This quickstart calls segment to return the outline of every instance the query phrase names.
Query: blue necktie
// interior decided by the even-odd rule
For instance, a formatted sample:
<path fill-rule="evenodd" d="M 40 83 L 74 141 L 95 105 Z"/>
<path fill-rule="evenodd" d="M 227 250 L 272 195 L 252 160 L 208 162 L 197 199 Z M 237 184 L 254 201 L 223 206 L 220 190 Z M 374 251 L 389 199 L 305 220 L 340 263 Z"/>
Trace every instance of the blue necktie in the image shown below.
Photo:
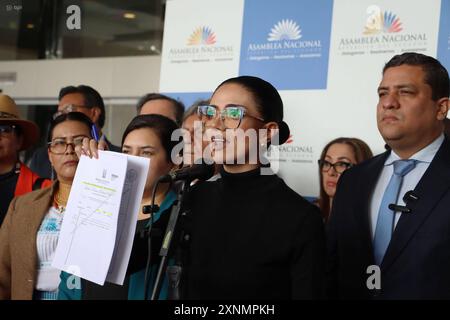
<path fill-rule="evenodd" d="M 395 218 L 395 212 L 387 207 L 392 203 L 396 205 L 403 178 L 407 174 L 415 167 L 417 160 L 398 160 L 393 162 L 394 170 L 388 185 L 383 196 L 379 210 L 373 243 L 375 261 L 377 265 L 380 265 L 388 246 L 392 235 Z"/>

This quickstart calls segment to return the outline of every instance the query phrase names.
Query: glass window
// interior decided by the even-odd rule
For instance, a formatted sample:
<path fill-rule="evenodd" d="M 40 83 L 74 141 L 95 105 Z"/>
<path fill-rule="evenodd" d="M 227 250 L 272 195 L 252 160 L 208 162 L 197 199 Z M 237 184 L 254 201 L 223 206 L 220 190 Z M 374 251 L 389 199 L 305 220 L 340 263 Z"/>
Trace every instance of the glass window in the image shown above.
<path fill-rule="evenodd" d="M 146 0 L 50 0 L 46 1 L 26 0 L 0 0 L 0 60 L 71 58 L 155 55 L 161 54 L 164 10 L 165 6 L 164 1 Z M 77 6 L 76 10 L 67 10 L 73 5 Z"/>
<path fill-rule="evenodd" d="M 138 0 L 127 1 L 117 0 L 99 0 L 83 1 L 63 0 L 60 16 L 65 17 L 59 21 L 58 32 L 60 36 L 58 42 L 57 55 L 66 58 L 91 57 L 124 56 L 160 54 L 162 42 L 163 22 L 163 6 L 162 1 L 150 0 L 146 1 Z M 70 15 L 66 13 L 67 7 L 74 4 L 79 4 L 81 15 L 80 30 L 70 30 L 67 25 L 67 20 Z"/>
<path fill-rule="evenodd" d="M 43 10 L 42 1 L 28 0 L 30 1 L 8 0 L 2 0 L 0 3 L 0 60 L 14 60 L 37 59 L 43 56 L 43 47 L 46 41 L 40 37 L 41 33 L 41 22 L 40 15 Z"/>

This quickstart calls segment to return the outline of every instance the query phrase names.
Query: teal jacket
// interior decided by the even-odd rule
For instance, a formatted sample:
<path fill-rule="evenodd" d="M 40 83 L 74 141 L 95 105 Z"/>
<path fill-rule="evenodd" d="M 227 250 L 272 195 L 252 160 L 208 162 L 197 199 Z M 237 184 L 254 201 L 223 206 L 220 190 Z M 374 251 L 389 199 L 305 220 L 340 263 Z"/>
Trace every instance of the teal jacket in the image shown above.
<path fill-rule="evenodd" d="M 62 271 L 60 277 L 61 280 L 59 285 L 58 300 L 81 300 L 83 297 L 83 291 L 81 279 L 69 273 Z M 129 284 L 128 297 L 129 300 L 144 300 L 144 284 L 145 270 L 143 269 L 130 275 L 130 280 Z M 169 214 L 173 204 L 176 199 L 176 193 L 171 190 L 167 195 L 162 203 L 158 212 L 154 216 L 154 223 L 164 214 Z M 148 297 L 151 297 L 151 291 L 153 287 L 158 265 L 151 265 L 151 271 Z M 165 278 L 160 292 L 159 300 L 165 300 L 167 297 L 168 282 Z"/>

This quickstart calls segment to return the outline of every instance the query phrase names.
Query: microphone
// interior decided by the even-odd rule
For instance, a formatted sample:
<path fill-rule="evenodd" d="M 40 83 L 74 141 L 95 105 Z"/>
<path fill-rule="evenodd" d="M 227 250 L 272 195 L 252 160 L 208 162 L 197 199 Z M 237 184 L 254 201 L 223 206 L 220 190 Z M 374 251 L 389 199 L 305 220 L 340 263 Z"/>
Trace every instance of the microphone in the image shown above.
<path fill-rule="evenodd" d="M 415 202 L 415 201 L 419 200 L 419 196 L 416 194 L 415 194 L 413 190 L 411 190 L 406 192 L 403 198 L 403 200 L 406 204 Z"/>
<path fill-rule="evenodd" d="M 395 211 L 399 211 L 403 213 L 410 213 L 411 211 L 412 210 L 405 206 L 402 206 L 394 204 L 389 204 L 388 207 L 391 210 Z"/>
<path fill-rule="evenodd" d="M 158 182 L 168 182 L 180 180 L 192 181 L 196 179 L 203 180 L 207 180 L 213 176 L 215 171 L 215 164 L 210 164 L 203 163 L 201 164 L 195 164 L 189 167 L 183 168 L 178 170 L 174 172 L 160 177 Z"/>
<path fill-rule="evenodd" d="M 412 211 L 413 210 L 408 207 L 408 204 L 410 204 L 418 200 L 419 200 L 419 196 L 416 194 L 415 194 L 413 190 L 411 190 L 406 192 L 403 198 L 404 203 L 405 201 L 406 206 L 396 205 L 398 204 L 389 204 L 388 207 L 390 210 L 397 211 L 404 213 L 411 213 Z"/>

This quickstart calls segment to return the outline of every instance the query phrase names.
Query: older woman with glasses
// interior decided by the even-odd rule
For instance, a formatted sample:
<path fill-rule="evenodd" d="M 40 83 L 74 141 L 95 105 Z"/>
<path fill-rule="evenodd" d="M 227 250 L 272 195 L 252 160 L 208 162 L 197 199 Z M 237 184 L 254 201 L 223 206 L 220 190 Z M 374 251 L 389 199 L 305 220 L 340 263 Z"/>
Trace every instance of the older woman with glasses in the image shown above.
<path fill-rule="evenodd" d="M 122 140 L 122 153 L 150 159 L 150 166 L 141 203 L 141 209 L 139 213 L 131 256 L 123 286 L 106 282 L 103 286 L 98 285 L 86 280 L 82 280 L 79 286 L 68 286 L 64 283 L 77 281 L 75 276 L 62 272 L 61 277 L 60 289 L 58 298 L 62 300 L 121 300 L 125 299 L 136 300 L 141 300 L 145 298 L 145 290 L 144 286 L 146 278 L 153 284 L 157 263 L 160 259 L 159 254 L 163 239 L 163 234 L 168 223 L 171 209 L 176 200 L 175 188 L 171 184 L 164 182 L 158 182 L 158 178 L 167 174 L 175 168 L 171 155 L 173 150 L 180 141 L 171 139 L 172 135 L 178 128 L 177 124 L 167 117 L 157 114 L 137 115 L 125 129 Z M 78 154 L 82 154 L 89 150 L 98 157 L 97 141 L 85 139 L 85 145 L 77 149 Z M 160 207 L 157 212 L 153 213 L 153 217 L 144 208 L 152 203 L 152 192 L 156 184 L 159 184 L 155 194 L 155 204 Z M 144 236 L 150 225 L 153 233 L 151 245 L 149 245 L 147 236 Z M 146 266 L 149 250 L 151 250 L 151 265 L 149 272 L 146 276 Z M 164 291 L 159 295 L 159 299 L 166 299 L 168 292 L 166 285 Z M 100 148 L 104 147 L 104 141 L 100 141 Z"/>
<path fill-rule="evenodd" d="M 51 267 L 59 236 L 60 229 L 72 183 L 79 160 L 75 152 L 75 147 L 81 144 L 84 138 L 92 138 L 91 133 L 92 123 L 88 117 L 81 113 L 74 112 L 58 116 L 51 124 L 48 140 L 48 155 L 57 177 L 51 187 L 35 191 L 13 199 L 3 224 L 0 230 L 0 299 L 16 299 L 27 300 L 31 299 L 46 300 L 57 299 L 60 271 Z"/>
<path fill-rule="evenodd" d="M 324 220 L 327 221 L 331 212 L 332 202 L 336 191 L 336 187 L 340 176 L 344 171 L 350 168 L 354 165 L 366 160 L 373 156 L 372 152 L 367 144 L 362 139 L 341 137 L 330 141 L 324 148 L 318 161 L 319 166 L 320 186 L 320 195 L 318 201 L 319 208 L 321 209 Z"/>

